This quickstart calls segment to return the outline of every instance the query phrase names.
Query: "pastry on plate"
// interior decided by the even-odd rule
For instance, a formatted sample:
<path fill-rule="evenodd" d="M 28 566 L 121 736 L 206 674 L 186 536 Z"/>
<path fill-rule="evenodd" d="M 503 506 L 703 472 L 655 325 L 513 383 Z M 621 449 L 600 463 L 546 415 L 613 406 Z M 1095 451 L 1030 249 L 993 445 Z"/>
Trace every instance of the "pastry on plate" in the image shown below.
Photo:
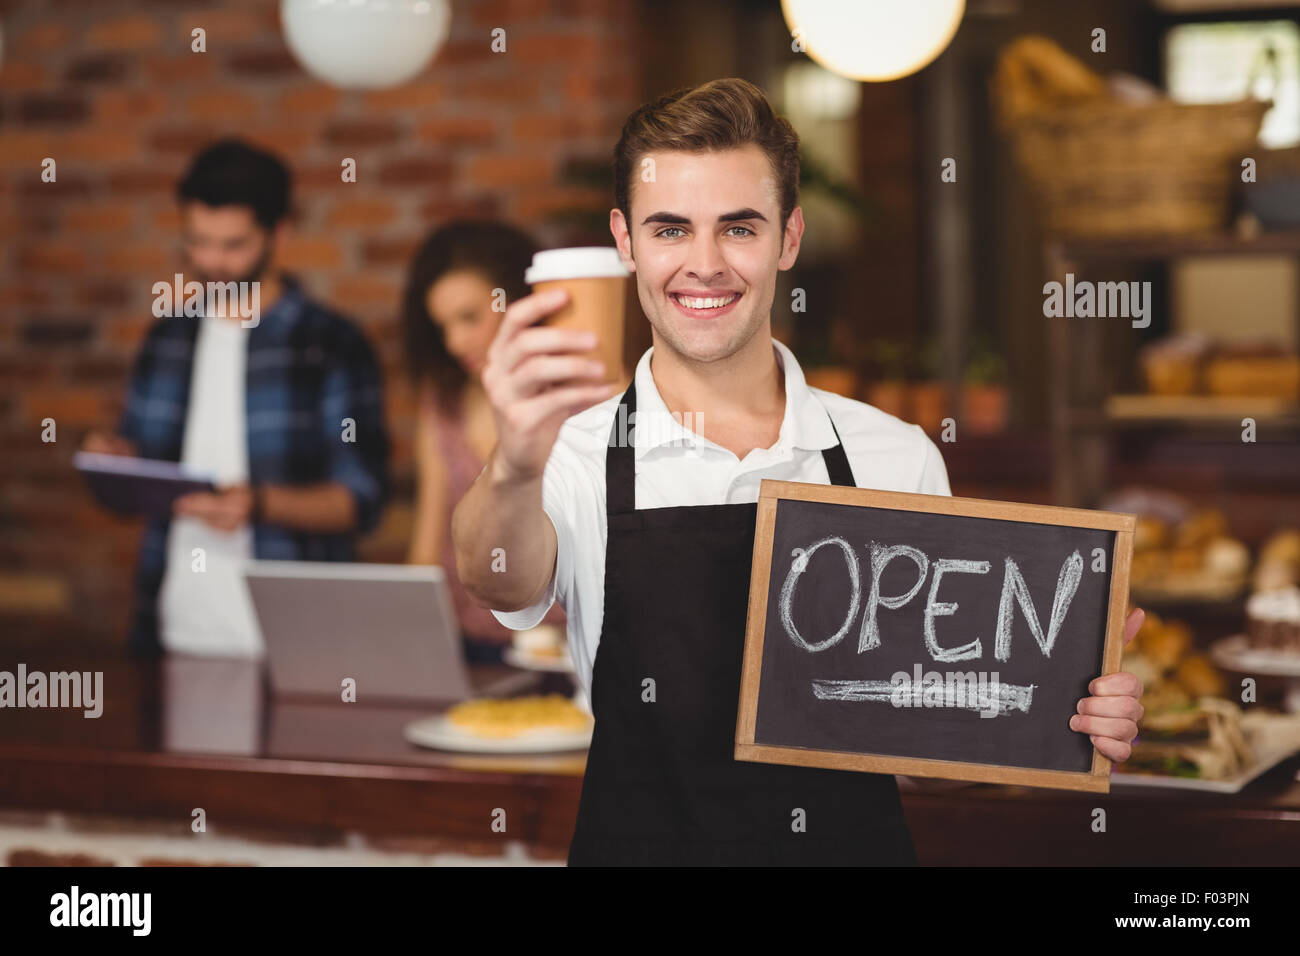
<path fill-rule="evenodd" d="M 472 735 L 493 738 L 506 738 L 541 730 L 568 731 L 582 730 L 589 726 L 592 717 L 561 694 L 523 696 L 510 698 L 488 698 L 466 701 L 456 705 L 447 712 L 447 718 L 452 725 Z"/>

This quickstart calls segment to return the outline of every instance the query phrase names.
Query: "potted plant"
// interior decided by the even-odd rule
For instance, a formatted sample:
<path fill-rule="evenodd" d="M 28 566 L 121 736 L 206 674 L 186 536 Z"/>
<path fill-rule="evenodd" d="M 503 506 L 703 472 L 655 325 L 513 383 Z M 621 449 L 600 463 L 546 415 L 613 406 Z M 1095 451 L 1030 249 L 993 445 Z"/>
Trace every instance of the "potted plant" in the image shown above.
<path fill-rule="evenodd" d="M 929 433 L 938 433 L 942 421 L 948 413 L 948 386 L 939 378 L 939 343 L 936 337 L 930 336 L 925 341 L 916 359 L 916 373 L 908 387 L 908 404 L 911 420 L 920 425 Z"/>
<path fill-rule="evenodd" d="M 972 433 L 983 434 L 1005 431 L 1007 423 L 1008 390 L 1006 384 L 1006 365 L 1004 357 L 993 346 L 986 336 L 976 342 L 967 363 L 964 375 L 962 401 L 964 426 Z"/>
<path fill-rule="evenodd" d="M 907 415 L 906 365 L 906 348 L 902 342 L 886 339 L 876 339 L 869 345 L 872 373 L 864 391 L 864 397 L 866 402 L 890 414 L 904 419 Z"/>

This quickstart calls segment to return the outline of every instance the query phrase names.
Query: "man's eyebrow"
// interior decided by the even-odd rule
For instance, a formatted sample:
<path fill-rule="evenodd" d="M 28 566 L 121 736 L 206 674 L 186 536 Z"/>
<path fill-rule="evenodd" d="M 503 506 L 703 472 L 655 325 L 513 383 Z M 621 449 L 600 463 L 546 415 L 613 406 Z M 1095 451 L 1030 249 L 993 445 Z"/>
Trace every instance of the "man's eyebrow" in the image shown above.
<path fill-rule="evenodd" d="M 755 220 L 767 222 L 766 217 L 756 210 L 747 207 L 742 209 L 719 215 L 717 222 L 731 222 L 747 220 Z M 657 212 L 646 217 L 642 224 L 658 223 L 678 225 L 691 225 L 691 220 L 687 217 L 668 212 Z"/>

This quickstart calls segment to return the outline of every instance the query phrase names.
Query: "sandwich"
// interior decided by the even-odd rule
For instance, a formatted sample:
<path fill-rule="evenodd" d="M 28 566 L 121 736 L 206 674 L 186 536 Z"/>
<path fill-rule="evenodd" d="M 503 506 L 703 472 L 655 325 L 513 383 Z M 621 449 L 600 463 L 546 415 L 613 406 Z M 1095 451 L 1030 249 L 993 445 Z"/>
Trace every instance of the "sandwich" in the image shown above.
<path fill-rule="evenodd" d="M 1141 722 L 1139 738 L 1134 743 L 1131 755 L 1124 768 L 1127 772 L 1144 773 L 1215 780 L 1224 779 L 1239 773 L 1257 758 L 1242 729 L 1242 710 L 1231 701 L 1213 697 L 1202 697 L 1187 705 L 1147 713 Z"/>

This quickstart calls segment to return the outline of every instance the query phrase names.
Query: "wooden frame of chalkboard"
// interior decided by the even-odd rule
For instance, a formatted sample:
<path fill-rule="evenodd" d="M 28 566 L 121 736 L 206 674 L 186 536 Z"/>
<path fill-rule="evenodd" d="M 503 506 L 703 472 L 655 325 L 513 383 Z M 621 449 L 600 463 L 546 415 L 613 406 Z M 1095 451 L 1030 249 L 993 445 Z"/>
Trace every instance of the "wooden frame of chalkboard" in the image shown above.
<path fill-rule="evenodd" d="M 1042 763 L 1060 762 L 1055 754 L 1069 749 L 1071 769 L 1018 764 L 1011 761 L 944 759 L 901 753 L 896 740 L 891 752 L 877 752 L 856 742 L 851 746 L 827 747 L 801 738 L 797 744 L 759 728 L 761 692 L 783 679 L 781 665 L 765 665 L 765 641 L 771 620 L 779 620 L 779 610 L 770 605 L 774 544 L 782 503 L 808 502 L 879 510 L 896 514 L 916 512 L 929 517 L 951 517 L 957 525 L 961 519 L 985 519 L 1017 523 L 1016 527 L 998 528 L 1008 534 L 1037 534 L 1037 529 L 1026 529 L 1024 525 L 1057 526 L 1043 529 L 1045 535 L 1072 533 L 1070 529 L 1078 529 L 1086 545 L 1105 538 L 1095 533 L 1113 533 L 1104 582 L 1099 580 L 1093 588 L 1092 608 L 1105 609 L 1090 624 L 1084 620 L 1086 633 L 1096 634 L 1099 647 L 1085 648 L 1074 668 L 1086 671 L 1085 662 L 1096 660 L 1095 651 L 1100 651 L 1100 670 L 1070 676 L 1066 687 L 1086 687 L 1091 678 L 1119 671 L 1129 590 L 1129 576 L 1136 519 L 1134 515 L 1089 510 L 954 497 L 895 492 L 764 479 L 761 483 L 753 554 L 746 634 L 734 754 L 737 760 L 847 770 L 1102 792 L 1109 792 L 1110 760 L 1096 751 L 1087 735 L 1068 729 L 1068 717 L 1061 713 L 1061 722 L 1070 736 L 1054 737 L 1048 748 L 1054 753 L 1048 759 L 1038 758 Z M 988 747 L 986 726 L 966 721 L 967 729 L 952 730 L 946 744 L 952 751 L 977 740 L 974 750 Z M 775 703 L 766 708 L 768 727 L 784 719 L 784 706 L 792 697 L 787 686 L 770 692 Z M 889 517 L 874 510 L 860 513 L 878 519 L 871 527 L 882 530 Z M 971 529 L 990 528 L 987 524 L 970 523 L 961 525 L 970 541 Z M 861 684 L 868 682 L 813 680 L 814 685 Z M 859 605 L 855 596 L 845 628 L 849 628 Z M 874 710 L 872 718 L 898 719 L 885 710 Z M 960 552 L 961 540 L 944 536 L 943 540 Z M 785 633 L 778 627 L 772 637 L 780 636 L 782 648 L 788 649 Z M 810 547 L 797 559 L 805 562 L 798 574 L 808 566 Z M 843 700 L 883 699 L 879 696 L 834 699 L 837 705 Z M 1044 724 L 1050 734 L 1057 734 L 1054 711 L 1052 724 Z M 933 603 L 937 589 L 937 571 L 929 600 Z M 985 542 L 999 537 L 985 534 L 973 539 Z M 853 571 L 853 595 L 859 594 L 857 576 Z M 1007 577 L 1011 577 L 1012 559 L 1006 558 Z M 1040 637 L 1039 644 L 1045 658 L 1052 646 L 1044 647 Z M 821 650 L 820 646 L 803 645 L 803 650 Z M 916 526 L 916 517 L 899 519 Z M 953 554 L 953 559 L 970 558 L 970 554 Z M 785 734 L 786 738 L 800 738 L 798 731 Z M 918 589 L 928 573 L 922 569 Z M 784 593 L 787 588 L 777 581 L 777 590 Z M 1077 701 L 1067 701 L 1072 714 Z M 1063 564 L 1059 581 L 1065 579 L 1066 569 Z M 782 566 L 793 563 L 783 555 Z M 1011 602 L 1003 595 L 1000 607 Z M 844 517 L 844 513 L 836 512 L 830 518 Z M 804 739 L 818 734 L 803 732 Z M 1054 706 L 1061 707 L 1066 701 L 1056 701 Z M 1046 666 L 1031 660 L 1030 666 Z M 918 744 L 916 750 L 922 752 L 926 748 Z M 966 732 L 966 744 L 959 738 Z M 1027 719 L 1029 704 L 1023 708 Z M 866 540 L 854 544 L 865 547 Z M 787 531 L 785 545 L 791 542 Z M 1070 741 L 1083 741 L 1078 747 Z M 1087 696 L 1086 688 L 1079 696 Z"/>

